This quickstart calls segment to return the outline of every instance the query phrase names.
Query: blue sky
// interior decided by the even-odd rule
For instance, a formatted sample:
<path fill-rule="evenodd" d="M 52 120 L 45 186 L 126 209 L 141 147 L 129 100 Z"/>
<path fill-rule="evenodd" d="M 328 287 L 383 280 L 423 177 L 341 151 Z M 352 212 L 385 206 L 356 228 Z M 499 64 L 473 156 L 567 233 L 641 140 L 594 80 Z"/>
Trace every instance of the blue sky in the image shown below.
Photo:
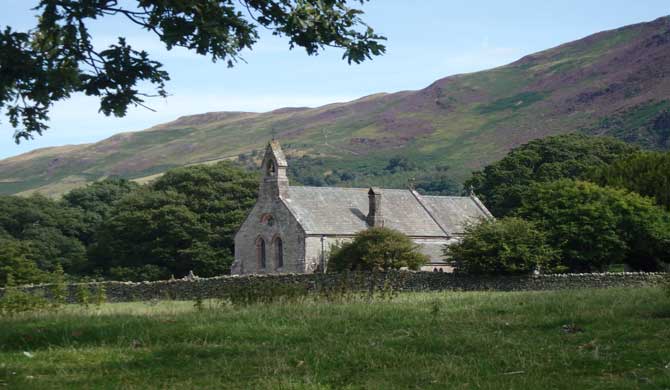
<path fill-rule="evenodd" d="M 166 51 L 154 37 L 119 18 L 98 21 L 92 26 L 95 42 L 101 44 L 110 43 L 122 34 L 133 47 L 146 49 L 154 59 L 162 62 L 172 79 L 167 86 L 170 97 L 147 102 L 156 112 L 134 107 L 125 118 L 106 117 L 97 113 L 98 101 L 80 95 L 58 104 L 52 109 L 50 127 L 44 136 L 15 145 L 11 136 L 13 131 L 3 115 L 0 119 L 0 159 L 42 147 L 98 141 L 119 132 L 141 130 L 184 115 L 215 111 L 264 111 L 287 106 L 313 106 L 348 100 L 375 93 L 419 89 L 442 77 L 485 69 L 511 62 L 525 55 L 604 30 L 654 19 L 670 13 L 670 3 L 666 0 L 497 1 L 469 0 L 373 0 L 364 6 L 364 19 L 380 33 L 388 37 L 387 54 L 360 65 L 349 65 L 341 59 L 341 52 L 332 48 L 313 58 L 298 49 L 289 52 L 286 40 L 264 33 L 255 49 L 243 55 L 247 61 L 232 69 L 181 49 Z M 28 29 L 35 23 L 32 8 L 37 0 L 4 0 L 0 20 L 0 29 L 8 25 L 16 29 Z"/>

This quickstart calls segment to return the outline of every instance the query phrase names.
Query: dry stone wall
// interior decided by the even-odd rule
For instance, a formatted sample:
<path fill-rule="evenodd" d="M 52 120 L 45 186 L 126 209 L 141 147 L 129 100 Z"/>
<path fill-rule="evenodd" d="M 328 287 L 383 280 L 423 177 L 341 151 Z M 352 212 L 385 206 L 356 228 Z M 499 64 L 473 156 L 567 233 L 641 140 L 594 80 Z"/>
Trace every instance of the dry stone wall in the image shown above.
<path fill-rule="evenodd" d="M 224 276 L 211 278 L 189 278 L 151 282 L 102 282 L 85 284 L 94 296 L 102 285 L 109 302 L 145 301 L 166 299 L 183 300 L 218 298 L 256 291 L 281 291 L 276 288 L 289 286 L 293 291 L 316 292 L 330 288 L 335 289 L 345 285 L 352 290 L 363 291 L 387 285 L 401 291 L 520 291 L 623 287 L 636 287 L 660 284 L 667 280 L 668 273 L 612 273 L 566 274 L 519 276 L 493 276 L 487 277 L 444 273 L 424 272 L 394 271 L 385 273 L 315 274 L 291 274 Z M 49 297 L 51 289 L 49 285 L 22 286 L 25 291 Z M 77 291 L 82 284 L 73 284 L 68 286 L 70 303 L 76 301 Z M 0 296 L 4 293 L 0 288 Z"/>

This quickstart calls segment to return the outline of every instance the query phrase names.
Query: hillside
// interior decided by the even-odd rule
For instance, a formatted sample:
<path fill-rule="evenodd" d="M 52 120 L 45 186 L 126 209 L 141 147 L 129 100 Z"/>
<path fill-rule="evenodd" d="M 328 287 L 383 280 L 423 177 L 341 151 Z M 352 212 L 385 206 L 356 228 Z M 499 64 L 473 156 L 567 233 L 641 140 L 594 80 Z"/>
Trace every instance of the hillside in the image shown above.
<path fill-rule="evenodd" d="M 189 116 L 139 132 L 122 133 L 93 144 L 42 149 L 0 161 L 0 194 L 38 191 L 54 195 L 85 183 L 112 175 L 134 178 L 146 177 L 176 166 L 236 157 L 260 149 L 273 133 L 282 143 L 289 156 L 307 155 L 320 158 L 321 173 L 339 169 L 354 172 L 382 171 L 392 156 L 407 157 L 418 171 L 447 166 L 450 177 L 461 180 L 471 171 L 502 157 L 510 148 L 543 136 L 572 132 L 614 136 L 655 149 L 670 149 L 670 29 L 670 16 L 653 21 L 603 32 L 525 57 L 511 64 L 490 70 L 440 79 L 422 90 L 372 95 L 357 100 L 314 108 L 286 108 L 264 113 L 222 112 Z M 380 184 L 396 186 L 407 180 L 409 173 L 388 172 L 383 175 L 362 174 L 344 180 L 353 185 Z"/>

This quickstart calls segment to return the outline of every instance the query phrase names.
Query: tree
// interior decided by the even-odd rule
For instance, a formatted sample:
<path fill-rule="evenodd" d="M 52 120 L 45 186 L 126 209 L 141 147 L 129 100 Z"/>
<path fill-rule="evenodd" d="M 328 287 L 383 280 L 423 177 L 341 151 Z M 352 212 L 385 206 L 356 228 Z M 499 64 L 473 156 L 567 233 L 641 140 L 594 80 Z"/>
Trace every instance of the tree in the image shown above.
<path fill-rule="evenodd" d="M 532 184 L 515 215 L 534 222 L 547 233 L 549 244 L 558 250 L 561 264 L 573 272 L 605 271 L 610 264 L 625 263 L 635 269 L 649 271 L 660 270 L 664 261 L 670 260 L 670 216 L 662 209 L 654 205 L 652 200 L 624 190 L 599 186 L 592 183 L 565 179 L 553 182 Z"/>
<path fill-rule="evenodd" d="M 49 280 L 49 274 L 41 270 L 33 260 L 29 258 L 29 254 L 32 250 L 28 243 L 12 239 L 0 237 L 0 288 L 8 284 L 9 279 L 13 279 L 13 282 L 17 284 L 32 284 L 45 282 Z"/>
<path fill-rule="evenodd" d="M 604 137 L 592 137 L 576 134 L 571 134 L 535 140 L 514 149 L 503 159 L 486 167 L 481 171 L 475 172 L 464 184 L 465 189 L 472 188 L 496 217 L 508 216 L 519 206 L 530 185 L 537 182 L 546 182 L 564 178 L 579 179 L 595 168 L 603 167 L 620 158 L 635 153 L 638 149 L 615 139 Z"/>
<path fill-rule="evenodd" d="M 190 270 L 201 276 L 213 276 L 228 273 L 234 257 L 234 235 L 255 202 L 258 185 L 256 176 L 234 167 L 227 162 L 208 166 L 204 165 L 180 168 L 169 171 L 150 186 L 133 191 L 115 203 L 107 219 L 100 225 L 89 253 L 92 262 L 106 274 L 126 278 L 135 270 L 156 279 L 171 276 L 186 276 Z"/>
<path fill-rule="evenodd" d="M 59 263 L 67 273 L 81 272 L 86 262 L 85 249 L 79 237 L 88 229 L 83 215 L 79 210 L 65 207 L 50 199 L 37 195 L 25 198 L 14 196 L 0 196 L 0 229 L 10 238 L 26 243 L 31 249 L 27 257 L 36 263 L 41 270 L 52 272 Z"/>
<path fill-rule="evenodd" d="M 126 7 L 117 0 L 40 0 L 35 9 L 39 13 L 37 26 L 29 31 L 15 31 L 7 25 L 0 34 L 0 109 L 5 109 L 10 123 L 16 130 L 14 136 L 16 143 L 47 130 L 48 112 L 53 103 L 67 98 L 77 92 L 100 98 L 100 111 L 106 115 L 124 116 L 129 105 L 144 106 L 144 98 L 151 96 L 167 97 L 165 86 L 170 77 L 159 62 L 150 59 L 146 52 L 133 48 L 123 37 L 103 51 L 95 47 L 88 26 L 93 20 L 117 16 L 141 27 L 157 37 L 167 48 L 182 47 L 217 61 L 225 61 L 229 68 L 241 59 L 240 52 L 252 48 L 259 38 L 258 28 L 267 28 L 275 35 L 288 37 L 289 48 L 303 47 L 309 55 L 316 54 L 326 46 L 341 48 L 345 59 L 356 64 L 384 53 L 385 47 L 381 43 L 385 38 L 377 34 L 359 18 L 363 11 L 346 6 L 352 2 L 361 4 L 368 0 L 241 0 L 237 2 L 212 0 L 134 0 Z M 138 85 L 151 84 L 155 89 L 154 94 L 138 91 Z"/>
<path fill-rule="evenodd" d="M 638 193 L 645 196 L 653 197 L 659 205 L 663 206 L 666 210 L 670 210 L 670 153 L 646 152 L 641 152 L 615 161 L 610 165 L 602 167 L 589 176 L 589 179 L 603 186 L 610 186 L 627 189 Z"/>
<path fill-rule="evenodd" d="M 384 271 L 406 267 L 413 270 L 419 269 L 421 265 L 429 260 L 427 256 L 419 252 L 418 247 L 410 238 L 400 232 L 388 228 L 374 227 L 358 232 L 352 242 L 342 244 L 338 247 L 333 248 L 329 257 L 328 270 L 334 272 L 341 272 L 346 270 L 369 271 Z"/>
<path fill-rule="evenodd" d="M 464 238 L 460 242 L 445 246 L 444 253 L 447 259 L 456 262 L 456 271 L 472 274 L 528 274 L 536 270 L 544 272 L 555 272 L 563 269 L 556 263 L 558 252 L 547 243 L 547 234 L 532 223 L 519 218 L 508 217 L 497 220 L 486 220 L 466 226 Z"/>
<path fill-rule="evenodd" d="M 399 156 L 395 156 L 389 160 L 387 165 L 384 170 L 394 173 L 405 171 L 409 171 L 415 169 L 416 167 L 412 161 L 405 157 Z"/>
<path fill-rule="evenodd" d="M 109 178 L 107 179 L 90 184 L 85 187 L 74 189 L 67 193 L 63 197 L 62 202 L 65 207 L 79 209 L 83 214 L 84 222 L 86 226 L 83 230 L 80 239 L 86 245 L 91 245 L 94 232 L 100 223 L 108 217 L 112 209 L 114 203 L 130 192 L 139 188 L 139 184 L 120 178 Z"/>
<path fill-rule="evenodd" d="M 198 241 L 207 239 L 208 232 L 195 213 L 186 207 L 186 197 L 173 191 L 167 192 L 153 191 L 147 187 L 128 195 L 118 202 L 111 215 L 100 227 L 96 234 L 96 240 L 89 252 L 92 262 L 107 273 L 111 268 L 118 267 L 140 268 L 147 264 L 155 266 L 161 270 L 159 278 L 167 278 L 172 274 L 182 276 L 194 268 L 182 254 L 182 251 L 189 249 Z"/>
<path fill-rule="evenodd" d="M 436 172 L 438 173 L 425 175 L 418 178 L 415 184 L 415 188 L 419 193 L 427 195 L 458 195 L 462 192 L 460 184 L 457 182 L 450 176 L 446 173 L 442 172 Z"/>
<path fill-rule="evenodd" d="M 234 250 L 234 235 L 256 202 L 259 179 L 256 173 L 251 173 L 240 169 L 227 162 L 223 162 L 213 165 L 203 165 L 172 169 L 153 183 L 152 188 L 158 191 L 173 191 L 186 196 L 186 207 L 198 215 L 210 226 L 211 232 L 209 240 L 216 248 L 224 248 L 232 254 Z"/>

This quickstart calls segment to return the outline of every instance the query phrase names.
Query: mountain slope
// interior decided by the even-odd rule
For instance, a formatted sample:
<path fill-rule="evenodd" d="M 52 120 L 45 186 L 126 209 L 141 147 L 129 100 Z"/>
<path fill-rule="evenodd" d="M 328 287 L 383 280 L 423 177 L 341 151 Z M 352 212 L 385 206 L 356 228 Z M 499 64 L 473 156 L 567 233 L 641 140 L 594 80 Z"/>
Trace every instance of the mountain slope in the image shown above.
<path fill-rule="evenodd" d="M 670 16 L 652 21 L 603 32 L 525 57 L 511 64 L 490 70 L 444 78 L 421 90 L 372 95 L 351 102 L 332 104 L 316 108 L 287 108 L 265 113 L 226 112 L 188 116 L 144 131 L 120 134 L 93 144 L 42 149 L 0 161 L 0 193 L 16 193 L 35 190 L 53 194 L 111 175 L 135 178 L 155 174 L 171 167 L 237 156 L 260 148 L 273 134 L 281 140 L 288 154 L 322 156 L 326 162 L 324 170 L 345 166 L 353 170 L 382 169 L 390 156 L 401 155 L 421 166 L 447 165 L 455 179 L 463 179 L 469 172 L 501 157 L 511 148 L 538 137 L 576 131 L 602 135 L 611 135 L 652 148 L 668 149 L 670 142 Z M 384 178 L 364 177 L 356 179 L 362 183 L 380 181 Z"/>

